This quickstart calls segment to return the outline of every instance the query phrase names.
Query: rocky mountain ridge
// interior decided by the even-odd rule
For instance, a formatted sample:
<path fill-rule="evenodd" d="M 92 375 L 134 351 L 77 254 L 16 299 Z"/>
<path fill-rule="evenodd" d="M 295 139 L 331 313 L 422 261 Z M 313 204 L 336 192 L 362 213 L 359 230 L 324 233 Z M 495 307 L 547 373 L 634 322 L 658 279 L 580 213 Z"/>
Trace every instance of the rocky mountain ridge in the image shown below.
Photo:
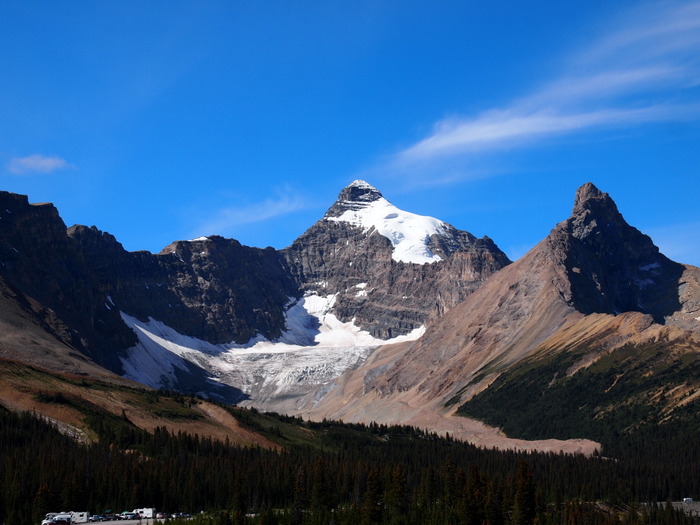
<path fill-rule="evenodd" d="M 226 402 L 239 402 L 307 417 L 408 424 L 434 429 L 486 444 L 504 441 L 518 447 L 591 452 L 596 444 L 585 441 L 512 444 L 492 429 L 454 414 L 494 386 L 505 396 L 522 366 L 538 369 L 555 358 L 568 365 L 553 379 L 577 374 L 622 348 L 639 348 L 631 362 L 654 363 L 659 374 L 682 359 L 682 370 L 700 358 L 700 269 L 667 260 L 649 238 L 627 224 L 610 197 L 589 183 L 578 189 L 572 214 L 527 254 L 512 265 L 489 238 L 478 239 L 433 218 L 414 215 L 395 208 L 371 185 L 359 180 L 345 188 L 323 218 L 284 250 L 250 248 L 217 236 L 173 243 L 160 253 L 126 252 L 112 235 L 84 226 L 65 227 L 53 205 L 31 205 L 25 197 L 0 192 L 0 307 L 0 323 L 8 329 L 0 335 L 0 354 L 45 366 L 57 355 L 63 370 L 92 374 L 100 367 L 86 364 L 95 362 L 148 385 L 195 392 Z M 700 381 L 674 371 L 675 392 L 686 392 L 682 407 L 692 406 Z M 666 393 L 650 392 L 643 399 L 672 399 Z M 669 352 L 661 361 L 649 352 Z M 614 383 L 625 385 L 624 372 Z"/>
<path fill-rule="evenodd" d="M 377 189 L 363 181 L 355 181 L 343 190 L 336 201 L 322 218 L 288 247 L 283 252 L 303 291 L 319 295 L 338 294 L 334 312 L 341 321 L 352 321 L 382 340 L 406 334 L 443 314 L 475 290 L 492 274 L 511 262 L 489 237 L 479 239 L 438 220 L 401 211 L 388 202 Z"/>
<path fill-rule="evenodd" d="M 417 424 L 428 421 L 459 432 L 454 414 L 464 403 L 495 385 L 499 378 L 518 378 L 522 370 L 532 370 L 533 377 L 540 377 L 539 388 L 583 371 L 619 348 L 640 348 L 628 356 L 628 366 L 635 367 L 655 359 L 671 369 L 691 362 L 700 365 L 700 320 L 697 303 L 700 293 L 700 268 L 675 263 L 661 254 L 648 237 L 626 223 L 611 198 L 589 183 L 578 189 L 572 216 L 556 226 L 548 236 L 520 259 L 491 276 L 478 290 L 430 325 L 418 341 L 380 348 L 359 369 L 349 372 L 321 393 L 313 393 L 297 403 L 300 412 L 309 411 L 316 417 L 339 417 L 345 421 L 366 420 L 386 414 L 387 422 Z M 550 360 L 559 355 L 579 356 L 557 376 L 536 376 L 538 369 L 546 370 Z M 700 392 L 700 378 L 680 375 L 679 392 Z M 606 386 L 618 384 L 625 389 L 625 370 L 617 369 L 618 378 Z M 650 393 L 644 402 L 655 403 L 664 398 Z M 570 394 L 584 405 L 585 391 Z M 521 404 L 538 403 L 535 399 L 517 399 Z M 634 404 L 641 401 L 622 397 L 624 403 Z M 505 395 L 498 398 L 498 403 L 509 403 Z M 697 395 L 685 401 L 697 404 Z M 538 396 L 537 389 L 527 394 Z"/>
<path fill-rule="evenodd" d="M 374 347 L 384 340 L 411 333 L 462 300 L 492 273 L 510 261 L 489 239 L 480 240 L 436 220 L 413 215 L 391 206 L 374 187 L 357 180 L 342 191 L 338 200 L 320 221 L 285 250 L 250 248 L 230 239 L 214 236 L 172 243 L 156 255 L 149 252 L 127 252 L 113 236 L 96 228 L 77 225 L 67 228 L 52 204 L 30 205 L 26 197 L 0 191 L 0 209 L 6 210 L 0 221 L 0 277 L 16 296 L 35 301 L 48 312 L 49 325 L 36 311 L 29 317 L 58 337 L 60 341 L 118 374 L 132 369 L 132 378 L 146 378 L 147 384 L 216 396 L 229 403 L 245 397 L 236 385 L 225 385 L 210 379 L 220 372 L 197 353 L 201 347 L 218 354 L 230 347 L 263 339 L 275 341 L 291 330 L 290 308 L 318 297 L 326 301 L 323 313 L 371 334 Z M 394 260 L 392 242 L 381 233 L 338 219 L 346 210 L 380 202 L 391 211 L 392 217 L 440 225 L 440 230 L 418 239 L 417 244 L 441 254 L 428 264 Z M 311 343 L 322 322 L 315 313 L 297 309 Z M 168 373 L 156 370 L 136 374 L 135 370 L 150 359 L 154 367 L 160 358 L 172 365 Z M 174 356 L 175 341 L 191 340 L 195 348 Z M 147 346 L 154 352 L 147 360 L 139 357 Z"/>

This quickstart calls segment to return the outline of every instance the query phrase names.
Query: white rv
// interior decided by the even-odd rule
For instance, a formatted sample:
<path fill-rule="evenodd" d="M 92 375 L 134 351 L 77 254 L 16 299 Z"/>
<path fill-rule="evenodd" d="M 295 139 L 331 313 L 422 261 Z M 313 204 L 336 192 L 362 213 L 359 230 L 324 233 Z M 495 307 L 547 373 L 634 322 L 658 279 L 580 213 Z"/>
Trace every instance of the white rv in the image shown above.
<path fill-rule="evenodd" d="M 73 523 L 72 513 L 68 512 L 63 512 L 59 513 L 47 513 L 44 520 L 42 521 L 42 525 L 53 525 L 57 524 L 64 525 L 69 525 Z"/>
<path fill-rule="evenodd" d="M 156 516 L 156 509 L 154 508 L 138 508 L 133 510 L 133 514 L 137 514 L 143 519 L 154 519 Z"/>
<path fill-rule="evenodd" d="M 45 516 L 44 520 L 42 520 L 41 525 L 48 525 L 51 521 L 58 513 L 47 513 Z"/>
<path fill-rule="evenodd" d="M 71 519 L 72 523 L 88 523 L 90 515 L 88 511 L 70 511 Z"/>

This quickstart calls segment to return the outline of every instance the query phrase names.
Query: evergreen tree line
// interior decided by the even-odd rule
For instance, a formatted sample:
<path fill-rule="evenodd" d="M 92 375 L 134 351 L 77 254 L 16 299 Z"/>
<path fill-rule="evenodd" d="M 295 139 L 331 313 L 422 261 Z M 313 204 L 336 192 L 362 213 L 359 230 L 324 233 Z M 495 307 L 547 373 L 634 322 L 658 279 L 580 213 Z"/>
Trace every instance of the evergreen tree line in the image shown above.
<path fill-rule="evenodd" d="M 424 523 L 486 524 L 573 523 L 599 524 L 618 523 L 621 515 L 630 523 L 693 523 L 691 519 L 667 506 L 647 505 L 629 508 L 634 501 L 665 501 L 667 486 L 651 487 L 637 478 L 644 473 L 621 461 L 558 454 L 520 453 L 481 449 L 412 428 L 296 421 L 318 435 L 319 447 L 293 445 L 277 451 L 254 447 L 238 447 L 195 435 L 175 434 L 159 427 L 151 434 L 136 428 L 124 418 L 97 418 L 90 423 L 101 438 L 94 444 L 80 444 L 59 433 L 53 426 L 29 413 L 18 415 L 0 408 L 0 524 L 13 525 L 38 524 L 46 512 L 64 510 L 87 510 L 96 513 L 109 509 L 118 512 L 139 507 L 152 507 L 171 512 L 208 512 L 208 523 L 304 523 L 401 524 Z M 619 506 L 620 512 L 603 511 L 592 502 L 602 500 Z M 670 466 L 665 475 L 672 481 L 675 472 Z"/>

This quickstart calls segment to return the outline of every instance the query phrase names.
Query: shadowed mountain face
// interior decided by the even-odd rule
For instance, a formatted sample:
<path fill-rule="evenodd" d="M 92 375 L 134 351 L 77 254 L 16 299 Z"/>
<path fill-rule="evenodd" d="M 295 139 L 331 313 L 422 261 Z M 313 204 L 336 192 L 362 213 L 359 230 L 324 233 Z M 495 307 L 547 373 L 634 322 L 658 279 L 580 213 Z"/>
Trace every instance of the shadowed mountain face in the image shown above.
<path fill-rule="evenodd" d="M 215 237 L 189 242 L 174 243 L 156 255 L 146 252 L 126 252 L 113 236 L 94 227 L 76 226 L 67 229 L 51 204 L 30 205 L 26 197 L 2 192 L 0 196 L 0 273 L 11 286 L 50 309 L 70 328 L 62 340 L 110 367 L 115 368 L 114 354 L 136 342 L 134 335 L 121 321 L 120 310 L 147 320 L 149 316 L 163 320 L 182 332 L 215 342 L 246 341 L 259 332 L 274 338 L 283 330 L 285 305 L 298 289 L 278 252 L 241 246 L 237 241 Z"/>
<path fill-rule="evenodd" d="M 678 296 L 679 281 L 685 269 L 683 265 L 673 262 L 660 253 L 650 238 L 627 224 L 609 195 L 601 192 L 593 184 L 587 183 L 578 190 L 572 217 L 556 228 L 551 234 L 552 242 L 563 256 L 563 262 L 571 285 L 573 305 L 580 312 L 586 314 L 597 312 L 615 314 L 628 311 L 637 311 L 653 315 L 655 322 L 663 322 L 664 318 L 679 310 L 681 306 Z"/>

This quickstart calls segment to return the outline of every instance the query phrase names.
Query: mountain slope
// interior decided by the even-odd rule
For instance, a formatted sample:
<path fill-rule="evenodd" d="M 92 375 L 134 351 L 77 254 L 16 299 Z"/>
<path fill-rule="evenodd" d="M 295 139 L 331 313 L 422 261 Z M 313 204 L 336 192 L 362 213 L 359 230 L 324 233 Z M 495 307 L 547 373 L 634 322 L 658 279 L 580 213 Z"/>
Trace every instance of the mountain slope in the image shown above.
<path fill-rule="evenodd" d="M 606 444 L 609 451 L 621 435 L 653 431 L 660 425 L 678 424 L 687 431 L 700 428 L 700 333 L 653 323 L 651 316 L 633 312 L 618 315 L 592 314 L 546 341 L 534 353 L 504 372 L 486 389 L 460 406 L 459 414 L 478 418 L 501 427 L 509 434 L 528 439 L 537 439 L 545 436 L 563 439 L 583 433 Z"/>
<path fill-rule="evenodd" d="M 115 431 L 118 427 L 137 428 L 151 432 L 158 428 L 165 428 L 174 434 L 181 432 L 239 445 L 278 448 L 276 444 L 259 433 L 244 428 L 231 413 L 222 407 L 204 400 L 150 391 L 132 382 L 114 376 L 97 379 L 86 374 L 77 375 L 57 373 L 53 370 L 45 370 L 14 361 L 0 359 L 0 406 L 17 412 L 22 411 L 40 416 L 56 425 L 58 429 L 80 441 L 95 441 L 99 439 L 99 430 L 110 427 Z"/>
<path fill-rule="evenodd" d="M 348 421 L 377 417 L 420 425 L 421 420 L 448 429 L 455 427 L 454 418 L 443 418 L 479 392 L 486 391 L 500 377 L 513 373 L 519 365 L 545 349 L 564 353 L 582 339 L 581 347 L 596 348 L 586 352 L 580 368 L 591 364 L 608 350 L 621 347 L 626 343 L 644 344 L 661 339 L 670 342 L 654 346 L 670 352 L 677 342 L 683 342 L 690 352 L 686 358 L 696 360 L 699 349 L 696 336 L 700 329 L 697 308 L 700 292 L 698 268 L 677 264 L 664 257 L 648 238 L 626 223 L 609 197 L 589 183 L 578 189 L 572 217 L 556 226 L 548 236 L 522 258 L 491 276 L 482 287 L 429 326 L 421 340 L 403 345 L 381 348 L 359 369 L 342 378 L 324 395 L 309 396 L 305 409 L 313 411 L 317 417 L 340 417 Z M 509 397 L 501 396 L 498 402 L 507 407 Z M 636 311 L 631 317 L 618 315 L 625 311 Z M 503 420 L 490 419 L 493 425 Z"/>
<path fill-rule="evenodd" d="M 325 215 L 286 250 L 258 250 L 217 236 L 173 243 L 159 254 L 125 251 L 112 235 L 82 226 L 65 227 L 53 205 L 30 205 L 25 197 L 0 192 L 0 301 L 0 354 L 26 362 L 73 373 L 109 377 L 99 364 L 149 386 L 196 393 L 228 403 L 244 401 L 255 406 L 317 418 L 409 424 L 444 431 L 489 446 L 592 452 L 597 444 L 588 440 L 528 442 L 508 440 L 492 427 L 453 414 L 466 414 L 495 401 L 503 407 L 514 394 L 520 403 L 553 385 L 577 403 L 586 392 L 565 390 L 597 366 L 599 376 L 622 386 L 668 375 L 672 390 L 630 387 L 649 406 L 673 417 L 696 409 L 697 379 L 689 372 L 697 361 L 700 324 L 700 269 L 672 262 L 660 253 L 649 238 L 627 224 L 611 198 L 589 183 L 578 189 L 572 214 L 526 255 L 512 265 L 489 238 L 477 239 L 436 219 L 414 215 L 394 207 L 371 185 L 358 180 L 345 188 Z M 571 423 L 562 437 L 585 438 L 585 427 Z M 486 421 L 499 426 L 508 412 L 482 412 Z M 621 364 L 650 373 L 613 373 Z M 614 402 L 636 407 L 633 397 L 616 396 Z M 545 413 L 520 409 L 522 417 L 546 417 Z M 616 414 L 616 408 L 597 406 L 598 414 Z M 591 413 L 583 411 L 574 418 L 579 422 Z"/>
<path fill-rule="evenodd" d="M 636 311 L 650 315 L 658 322 L 687 320 L 698 296 L 697 269 L 672 262 L 657 250 L 650 239 L 626 223 L 610 197 L 589 183 L 578 189 L 572 217 L 556 226 L 547 237 L 521 259 L 495 275 L 479 290 L 439 321 L 407 354 L 402 363 L 398 363 L 391 376 L 385 375 L 375 384 L 380 390 L 405 389 L 407 385 L 426 393 L 430 399 L 454 395 L 456 387 L 493 367 L 502 367 L 523 357 L 565 325 L 591 313 L 616 314 L 627 311 Z M 439 381 L 420 377 L 420 369 L 433 369 L 437 364 L 441 370 Z M 685 281 L 688 293 L 686 297 L 679 296 L 679 289 Z M 430 352 L 430 348 L 441 348 L 440 353 Z"/>

